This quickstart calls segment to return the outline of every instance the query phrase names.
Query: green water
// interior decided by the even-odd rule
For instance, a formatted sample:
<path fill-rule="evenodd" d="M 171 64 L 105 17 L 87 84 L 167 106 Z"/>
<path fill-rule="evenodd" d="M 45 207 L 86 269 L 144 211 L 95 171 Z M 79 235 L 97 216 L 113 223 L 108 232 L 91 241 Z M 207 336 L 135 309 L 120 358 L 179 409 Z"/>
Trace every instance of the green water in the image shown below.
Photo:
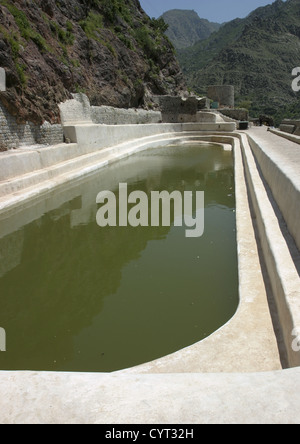
<path fill-rule="evenodd" d="M 84 179 L 67 185 L 20 209 L 13 214 L 0 216 L 0 326 L 6 330 L 6 352 L 0 353 L 0 369 L 5 370 L 31 370 L 108 372 L 123 369 L 159 358 L 193 344 L 208 336 L 232 318 L 238 306 L 238 283 L 236 241 L 234 175 L 232 154 L 217 146 L 193 145 L 149 150 L 113 164 Z M 150 195 L 151 191 L 205 191 L 205 232 L 202 238 L 190 239 L 185 237 L 185 227 L 114 227 L 100 228 L 96 222 L 96 195 L 105 189 L 117 192 L 119 183 L 128 183 L 128 192 L 136 190 L 145 191 Z"/>

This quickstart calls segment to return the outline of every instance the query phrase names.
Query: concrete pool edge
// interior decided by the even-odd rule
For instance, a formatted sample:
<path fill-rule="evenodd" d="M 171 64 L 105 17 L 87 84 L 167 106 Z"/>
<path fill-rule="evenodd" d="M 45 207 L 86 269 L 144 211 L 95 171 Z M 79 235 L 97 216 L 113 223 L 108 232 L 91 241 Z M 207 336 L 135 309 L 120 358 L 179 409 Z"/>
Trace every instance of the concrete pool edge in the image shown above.
<path fill-rule="evenodd" d="M 31 199 L 56 188 L 65 183 L 92 173 L 103 167 L 107 166 L 111 163 L 138 152 L 153 147 L 165 146 L 174 142 L 179 138 L 188 140 L 194 138 L 198 140 L 209 141 L 213 142 L 215 138 L 214 134 L 194 132 L 172 133 L 160 134 L 126 142 L 106 149 L 102 149 L 66 159 L 49 164 L 43 158 L 44 150 L 26 150 L 20 149 L 15 152 L 0 156 L 0 165 L 2 169 L 12 171 L 12 177 L 7 178 L 0 181 L 0 212 L 2 212 L 19 205 L 23 202 Z M 55 155 L 60 149 L 60 145 L 46 149 L 46 156 L 51 158 L 51 151 Z M 230 139 L 225 134 L 223 139 L 224 143 L 230 143 Z M 32 172 L 28 172 L 33 163 L 36 163 Z"/>
<path fill-rule="evenodd" d="M 208 370 L 209 374 L 205 374 L 199 370 L 197 376 L 191 368 L 190 374 L 175 373 L 167 369 L 167 375 L 126 374 L 124 371 L 109 375 L 103 374 L 64 374 L 28 372 L 0 372 L 0 404 L 3 414 L 1 422 L 8 423 L 70 423 L 74 422 L 93 423 L 204 423 L 225 422 L 229 423 L 266 422 L 291 423 L 299 422 L 299 389 L 299 368 L 274 372 L 258 372 L 253 368 L 249 374 L 245 368 L 242 375 L 234 368 L 231 373 L 218 374 Z M 238 218 L 246 224 L 250 223 L 248 209 L 244 208 L 244 212 L 239 212 Z M 246 263 L 248 258 L 244 257 L 243 279 L 248 280 L 249 276 Z M 247 356 L 250 346 L 247 335 L 242 331 L 244 343 L 249 345 L 243 350 Z M 240 237 L 244 245 L 238 245 L 249 252 L 248 237 Z M 230 137 L 243 140 L 241 133 L 230 133 Z M 257 262 L 257 252 L 253 252 L 253 258 Z M 248 303 L 253 305 L 254 300 L 250 297 Z M 208 399 L 212 399 L 212 403 L 205 403 Z M 138 368 L 134 368 L 133 372 L 138 373 Z M 198 136 L 210 136 L 202 133 Z M 214 359 L 219 359 L 216 352 Z M 196 132 L 190 136 L 197 137 Z M 226 135 L 218 134 L 221 138 Z M 221 333 L 222 329 L 214 334 Z"/>
<path fill-rule="evenodd" d="M 299 400 L 300 384 L 300 368 L 276 372 L 243 374 L 189 374 L 131 375 L 64 373 L 44 373 L 22 372 L 15 374 L 5 373 L 1 375 L 0 393 L 1 423 L 6 424 L 170 424 L 178 425 L 187 424 L 296 424 L 300 422 Z"/>

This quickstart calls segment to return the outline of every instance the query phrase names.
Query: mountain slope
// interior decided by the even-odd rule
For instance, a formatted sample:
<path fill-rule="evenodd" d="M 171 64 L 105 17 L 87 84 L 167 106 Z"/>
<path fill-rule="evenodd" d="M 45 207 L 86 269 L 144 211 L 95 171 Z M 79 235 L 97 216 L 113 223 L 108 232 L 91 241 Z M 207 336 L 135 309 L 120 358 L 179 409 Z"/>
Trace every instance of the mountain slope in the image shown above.
<path fill-rule="evenodd" d="M 165 12 L 162 17 L 169 27 L 166 33 L 176 49 L 180 49 L 189 47 L 201 40 L 208 38 L 211 34 L 219 29 L 221 25 L 217 23 L 212 23 L 205 19 L 201 19 L 195 11 L 189 10 L 179 10 L 176 9 Z"/>
<path fill-rule="evenodd" d="M 276 115 L 283 106 L 289 106 L 298 100 L 298 95 L 292 91 L 291 84 L 292 80 L 291 73 L 294 67 L 299 66 L 300 56 L 300 0 L 289 0 L 285 2 L 278 0 L 273 4 L 256 10 L 244 19 L 238 19 L 226 24 L 217 32 L 204 41 L 197 44 L 193 47 L 179 52 L 179 59 L 189 85 L 200 93 L 205 93 L 209 84 L 231 84 L 235 86 L 237 101 L 249 100 L 253 113 L 266 112 Z"/>
<path fill-rule="evenodd" d="M 8 91 L 0 95 L 0 99 L 10 112 L 21 122 L 29 120 L 35 123 L 41 123 L 45 120 L 54 123 L 59 121 L 59 114 L 57 104 L 69 98 L 71 92 L 85 92 L 89 97 L 93 105 L 109 105 L 119 107 L 135 107 L 143 105 L 150 94 L 180 94 L 185 88 L 185 83 L 171 44 L 164 34 L 165 28 L 161 21 L 149 18 L 142 9 L 138 0 L 30 0 L 0 0 L 0 65 L 6 69 Z"/>

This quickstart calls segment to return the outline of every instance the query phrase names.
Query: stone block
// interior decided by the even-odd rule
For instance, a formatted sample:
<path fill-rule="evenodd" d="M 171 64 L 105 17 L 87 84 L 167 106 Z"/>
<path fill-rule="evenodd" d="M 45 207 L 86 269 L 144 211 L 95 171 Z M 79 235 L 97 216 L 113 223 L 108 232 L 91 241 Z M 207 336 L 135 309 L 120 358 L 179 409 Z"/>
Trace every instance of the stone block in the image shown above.
<path fill-rule="evenodd" d="M 293 125 L 281 124 L 279 128 L 280 130 L 281 131 L 286 133 L 293 134 L 295 129 L 295 125 Z"/>
<path fill-rule="evenodd" d="M 63 125 L 70 125 L 78 123 L 92 123 L 90 102 L 87 96 L 81 93 L 79 94 L 73 94 L 73 99 L 67 101 L 63 103 L 59 104 L 60 113 L 61 117 L 61 121 Z"/>

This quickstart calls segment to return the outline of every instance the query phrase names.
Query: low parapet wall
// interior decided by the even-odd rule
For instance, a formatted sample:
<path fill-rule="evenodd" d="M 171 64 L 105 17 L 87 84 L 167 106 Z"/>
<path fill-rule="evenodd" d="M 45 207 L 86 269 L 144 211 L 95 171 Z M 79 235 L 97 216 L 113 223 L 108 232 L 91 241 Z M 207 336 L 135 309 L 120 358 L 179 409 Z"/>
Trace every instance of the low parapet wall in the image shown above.
<path fill-rule="evenodd" d="M 153 124 L 162 122 L 162 116 L 161 112 L 141 109 L 124 109 L 107 106 L 91 106 L 88 97 L 81 93 L 77 94 L 73 94 L 73 99 L 67 101 L 59 105 L 61 115 L 61 119 L 64 126 L 86 123 L 93 124 L 114 125 Z"/>
<path fill-rule="evenodd" d="M 299 172 L 295 170 L 293 157 L 286 161 L 277 153 L 271 150 L 266 149 L 266 145 L 258 139 L 251 137 L 249 139 L 251 147 L 259 164 L 264 177 L 269 186 L 291 234 L 295 241 L 299 250 L 300 250 L 300 232 L 299 228 L 300 212 L 300 183 Z M 286 148 L 285 144 L 283 144 L 282 149 Z M 286 149 L 284 154 L 288 154 Z"/>
<path fill-rule="evenodd" d="M 92 122 L 96 124 L 117 125 L 135 124 L 139 124 L 162 123 L 162 116 L 161 112 L 157 111 L 149 111 L 141 109 L 120 109 L 107 106 L 103 106 L 99 107 L 95 106 L 91 106 L 91 116 Z"/>
<path fill-rule="evenodd" d="M 64 181 L 68 180 L 66 174 L 73 177 L 72 172 L 79 175 L 102 166 L 109 159 L 120 158 L 124 155 L 130 155 L 139 146 L 152 142 L 163 143 L 164 140 L 171 140 L 174 134 L 187 132 L 193 134 L 200 133 L 204 135 L 213 132 L 225 132 L 229 133 L 235 129 L 236 125 L 232 123 L 159 124 L 135 125 L 96 125 L 92 123 L 83 123 L 64 127 L 65 136 L 72 143 L 34 149 L 20 149 L 0 154 L 0 210 L 12 206 L 18 205 L 22 200 L 23 192 L 29 198 L 42 192 L 48 187 L 52 188 Z M 32 188 L 27 193 L 27 188 Z"/>
<path fill-rule="evenodd" d="M 51 145 L 58 144 L 63 142 L 63 130 L 62 125 L 52 125 L 46 121 L 42 126 L 36 125 L 31 122 L 27 122 L 23 124 L 18 123 L 15 117 L 10 114 L 0 101 L 0 151 L 5 149 L 7 150 L 17 148 L 21 146 L 29 146 L 38 144 L 43 145 Z"/>
<path fill-rule="evenodd" d="M 220 108 L 218 111 L 223 115 L 237 121 L 249 121 L 249 113 L 247 109 L 238 109 L 224 108 Z"/>
<path fill-rule="evenodd" d="M 300 120 L 284 119 L 279 128 L 282 132 L 290 134 L 294 134 L 296 136 L 300 136 Z"/>
<path fill-rule="evenodd" d="M 112 146 L 117 144 L 144 137 L 175 132 L 194 131 L 212 132 L 216 131 L 225 132 L 231 132 L 236 129 L 236 125 L 233 123 L 217 122 L 219 123 L 196 123 L 174 124 L 159 124 L 137 125 L 119 125 L 115 126 L 105 125 L 97 125 L 89 124 L 66 126 L 64 127 L 65 137 L 69 139 L 72 143 L 77 143 L 83 148 L 94 150 Z"/>
<path fill-rule="evenodd" d="M 280 322 L 287 362 L 289 367 L 296 367 L 300 365 L 300 353 L 292 345 L 294 337 L 298 334 L 300 323 L 300 308 L 299 304 L 300 292 L 300 282 L 298 270 L 300 258 L 295 242 L 289 234 L 284 222 L 284 218 L 297 217 L 297 202 L 292 203 L 293 195 L 290 195 L 292 181 L 282 173 L 280 164 L 273 163 L 264 151 L 264 146 L 255 139 L 255 133 L 247 140 L 244 134 L 243 139 L 245 167 L 249 190 L 256 218 L 256 224 L 258 229 L 261 247 L 269 278 L 271 288 Z M 282 197 L 286 201 L 286 205 L 282 207 L 282 213 L 276 205 L 282 203 Z M 295 234 L 299 236 L 299 224 Z"/>

